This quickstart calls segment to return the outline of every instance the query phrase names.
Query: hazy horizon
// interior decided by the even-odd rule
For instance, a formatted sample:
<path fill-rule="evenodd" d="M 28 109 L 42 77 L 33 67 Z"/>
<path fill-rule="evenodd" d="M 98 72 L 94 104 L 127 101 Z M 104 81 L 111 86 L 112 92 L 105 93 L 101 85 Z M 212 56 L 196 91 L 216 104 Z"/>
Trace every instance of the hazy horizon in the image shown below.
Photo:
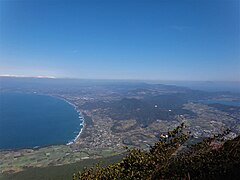
<path fill-rule="evenodd" d="M 235 83 L 240 83 L 240 80 L 232 80 L 234 81 L 228 80 L 230 81 L 224 80 L 186 80 L 168 79 L 147 79 L 141 78 L 143 79 L 138 78 L 134 79 L 126 78 L 127 79 L 121 78 L 90 78 L 72 77 L 64 77 L 46 76 L 42 75 L 30 76 L 25 75 L 7 74 L 0 74 L 0 78 L 28 78 L 45 79 L 64 79 L 75 80 L 73 79 L 80 80 L 104 80 L 109 81 L 113 80 L 120 81 L 138 81 L 155 82 L 191 82 L 210 82 L 208 83 L 214 82 L 218 82 Z"/>

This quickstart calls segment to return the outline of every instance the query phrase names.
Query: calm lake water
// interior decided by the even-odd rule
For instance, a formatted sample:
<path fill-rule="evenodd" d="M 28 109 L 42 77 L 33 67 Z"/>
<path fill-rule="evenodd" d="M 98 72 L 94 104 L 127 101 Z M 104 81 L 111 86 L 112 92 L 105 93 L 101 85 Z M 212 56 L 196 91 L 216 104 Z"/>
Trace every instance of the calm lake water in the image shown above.
<path fill-rule="evenodd" d="M 13 93 L 0 93 L 0 149 L 11 149 L 31 147 L 52 145 L 53 144 L 65 144 L 73 140 L 78 134 L 80 130 L 80 124 L 79 115 L 73 106 L 72 106 L 63 100 L 54 97 L 42 95 L 33 94 Z"/>

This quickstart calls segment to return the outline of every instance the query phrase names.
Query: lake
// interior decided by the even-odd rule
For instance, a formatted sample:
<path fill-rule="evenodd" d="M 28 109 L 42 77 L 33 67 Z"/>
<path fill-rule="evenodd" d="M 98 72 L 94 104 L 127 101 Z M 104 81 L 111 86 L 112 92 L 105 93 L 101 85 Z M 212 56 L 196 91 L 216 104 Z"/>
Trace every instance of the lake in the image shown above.
<path fill-rule="evenodd" d="M 30 94 L 20 93 L 0 93 L 0 149 L 8 149 L 31 148 L 41 146 L 53 145 L 58 144 L 66 144 L 74 140 L 74 139 L 78 134 L 81 128 L 80 123 L 79 114 L 72 105 L 61 99 L 45 95 Z"/>

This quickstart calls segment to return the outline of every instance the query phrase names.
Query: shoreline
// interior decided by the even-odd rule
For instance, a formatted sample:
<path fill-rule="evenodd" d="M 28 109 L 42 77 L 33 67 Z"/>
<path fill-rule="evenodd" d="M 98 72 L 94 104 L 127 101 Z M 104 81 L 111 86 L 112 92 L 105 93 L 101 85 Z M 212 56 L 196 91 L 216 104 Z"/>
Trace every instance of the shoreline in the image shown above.
<path fill-rule="evenodd" d="M 64 101 L 70 105 L 74 107 L 74 109 L 78 114 L 78 118 L 80 121 L 80 125 L 79 123 L 80 128 L 82 125 L 82 127 L 79 131 L 79 132 L 76 137 L 72 140 L 71 140 L 65 144 L 61 144 L 63 145 L 67 145 L 67 146 L 71 145 L 76 142 L 79 138 L 85 126 L 85 122 L 84 117 L 81 113 L 80 110 L 78 110 L 76 105 L 68 100 L 64 97 L 58 95 L 48 94 L 40 93 L 35 91 L 29 94 L 33 94 L 42 95 L 49 96 L 55 98 L 57 98 Z M 40 146 L 39 148 L 41 148 Z"/>
<path fill-rule="evenodd" d="M 64 101 L 70 105 L 73 106 L 75 111 L 77 111 L 78 115 L 78 119 L 80 120 L 80 125 L 79 123 L 80 128 L 82 125 L 82 127 L 79 131 L 79 132 L 75 138 L 69 142 L 65 144 L 62 145 L 67 145 L 67 146 L 71 145 L 77 141 L 81 134 L 85 126 L 84 116 L 81 114 L 80 110 L 78 110 L 76 105 L 68 100 L 64 97 L 62 97 L 58 95 L 47 94 L 39 93 L 35 91 L 34 93 L 33 91 L 33 94 L 42 95 L 51 96 L 49 97 L 57 98 Z"/>
<path fill-rule="evenodd" d="M 71 145 L 76 142 L 79 138 L 85 126 L 85 123 L 84 118 L 81 112 L 79 111 L 81 110 L 78 110 L 76 105 L 68 100 L 66 98 L 52 95 L 50 95 L 50 96 L 61 99 L 62 100 L 66 102 L 72 106 L 73 106 L 76 111 L 78 114 L 78 118 L 80 121 L 80 125 L 79 123 L 80 128 L 79 132 L 75 138 L 66 144 L 64 145 L 69 145 L 67 146 Z"/>
<path fill-rule="evenodd" d="M 81 114 L 80 110 L 78 110 L 76 105 L 68 100 L 64 97 L 58 96 L 60 95 L 47 94 L 39 93 L 35 91 L 34 93 L 33 91 L 33 94 L 42 95 L 51 96 L 49 97 L 57 98 L 64 101 L 70 105 L 73 106 L 75 111 L 77 111 L 78 115 L 78 119 L 80 120 L 80 125 L 79 123 L 80 128 L 82 125 L 82 127 L 79 131 L 79 132 L 75 138 L 69 142 L 65 144 L 62 145 L 67 145 L 67 146 L 71 145 L 76 142 L 79 138 L 85 126 L 84 116 Z"/>
<path fill-rule="evenodd" d="M 79 126 L 80 129 L 77 135 L 72 139 L 68 140 L 68 142 L 67 143 L 55 144 L 50 144 L 41 146 L 29 147 L 17 148 L 13 148 L 7 149 L 9 148 L 4 149 L 0 149 L 0 152 L 17 151 L 21 150 L 30 149 L 34 150 L 37 149 L 44 148 L 52 146 L 64 145 L 68 146 L 73 144 L 76 143 L 80 136 L 85 126 L 85 121 L 84 117 L 80 111 L 75 104 L 71 102 L 64 97 L 59 96 L 59 95 L 48 94 L 40 93 L 35 91 L 33 92 L 26 92 L 28 93 L 21 92 L 17 92 L 15 93 L 31 94 L 47 96 L 51 96 L 50 97 L 59 99 L 64 101 L 73 107 L 74 107 L 74 109 L 78 114 L 78 120 L 80 121 Z"/>

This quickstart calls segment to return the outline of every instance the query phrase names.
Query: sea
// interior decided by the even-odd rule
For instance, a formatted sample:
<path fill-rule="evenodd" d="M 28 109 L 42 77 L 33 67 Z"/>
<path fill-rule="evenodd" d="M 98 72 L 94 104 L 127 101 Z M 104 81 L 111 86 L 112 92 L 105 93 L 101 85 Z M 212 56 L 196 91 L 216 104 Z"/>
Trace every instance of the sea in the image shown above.
<path fill-rule="evenodd" d="M 50 96 L 44 95 L 35 94 L 19 93 L 9 93 L 0 93 L 0 149 L 3 150 L 10 149 L 33 148 L 41 147 L 45 146 L 52 145 L 66 144 L 72 142 L 78 135 L 82 127 L 82 119 L 79 118 L 79 114 L 76 110 L 74 106 L 62 99 Z"/>

